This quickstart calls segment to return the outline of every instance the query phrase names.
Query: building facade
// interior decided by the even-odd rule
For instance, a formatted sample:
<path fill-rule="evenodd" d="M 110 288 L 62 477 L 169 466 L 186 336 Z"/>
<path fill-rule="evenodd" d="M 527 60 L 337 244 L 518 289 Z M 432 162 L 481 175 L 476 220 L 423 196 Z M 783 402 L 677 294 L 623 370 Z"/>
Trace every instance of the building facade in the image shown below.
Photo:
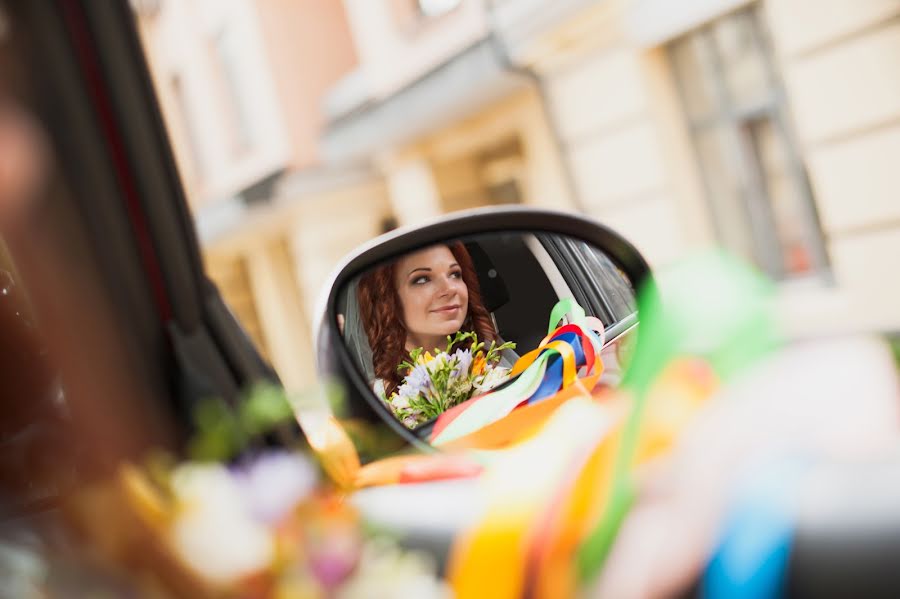
<path fill-rule="evenodd" d="M 900 32 L 900 4 L 886 0 L 859 3 L 851 0 L 698 0 L 676 3 L 654 0 L 610 0 L 583 4 L 565 24 L 542 33 L 520 36 L 515 52 L 517 59 L 538 69 L 548 82 L 552 107 L 561 126 L 565 158 L 572 165 L 583 209 L 632 238 L 656 265 L 662 265 L 698 247 L 716 243 L 744 257 L 779 282 L 787 323 L 801 331 L 842 324 L 892 330 L 900 326 L 900 286 L 892 274 L 900 260 L 900 207 L 897 169 L 892 168 L 893 150 L 900 142 Z M 519 2 L 507 2 L 512 13 Z"/>
<path fill-rule="evenodd" d="M 288 389 L 301 389 L 314 383 L 311 318 L 315 296 L 331 267 L 345 252 L 382 231 L 379 225 L 390 213 L 384 181 L 364 162 L 325 163 L 321 157 L 319 139 L 326 120 L 320 106 L 330 88 L 357 65 L 357 55 L 342 4 L 329 0 L 157 0 L 134 2 L 138 25 L 167 127 L 201 239 L 207 270 L 243 326 L 277 369 Z M 347 213 L 359 217 L 336 227 L 334 221 Z"/>
<path fill-rule="evenodd" d="M 900 282 L 892 275 L 900 256 L 900 170 L 892 167 L 900 142 L 900 3 L 893 0 L 477 0 L 187 0 L 183 2 L 143 2 L 138 18 L 176 153 L 197 219 L 210 271 L 229 302 L 291 387 L 300 388 L 313 380 L 309 317 L 327 274 L 346 251 L 396 224 L 412 224 L 452 211 L 482 205 L 515 203 L 582 212 L 614 228 L 634 242 L 654 266 L 664 267 L 696 250 L 719 245 L 746 259 L 778 282 L 785 320 L 793 330 L 807 331 L 829 326 L 900 328 Z"/>
<path fill-rule="evenodd" d="M 892 151 L 900 141 L 900 21 L 900 4 L 891 0 L 694 0 L 676 3 L 661 0 L 345 1 L 360 55 L 360 67 L 369 79 L 369 95 L 360 94 L 349 115 L 332 115 L 322 144 L 333 158 L 360 151 L 370 157 L 388 183 L 393 208 L 403 223 L 477 203 L 516 202 L 581 211 L 617 229 L 634 242 L 655 266 L 663 266 L 697 249 L 717 245 L 739 255 L 779 282 L 785 321 L 800 332 L 831 322 L 883 329 L 900 327 L 900 286 L 891 275 L 900 257 L 900 204 Z"/>

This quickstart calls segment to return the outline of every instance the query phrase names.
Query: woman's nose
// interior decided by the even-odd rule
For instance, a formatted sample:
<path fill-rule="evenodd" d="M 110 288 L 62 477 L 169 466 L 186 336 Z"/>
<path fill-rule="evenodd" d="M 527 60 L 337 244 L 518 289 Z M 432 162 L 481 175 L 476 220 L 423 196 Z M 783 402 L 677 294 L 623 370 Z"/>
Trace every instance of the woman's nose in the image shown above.
<path fill-rule="evenodd" d="M 441 284 L 438 290 L 439 295 L 442 297 L 448 296 L 456 292 L 455 278 L 454 280 L 449 277 L 440 277 Z"/>

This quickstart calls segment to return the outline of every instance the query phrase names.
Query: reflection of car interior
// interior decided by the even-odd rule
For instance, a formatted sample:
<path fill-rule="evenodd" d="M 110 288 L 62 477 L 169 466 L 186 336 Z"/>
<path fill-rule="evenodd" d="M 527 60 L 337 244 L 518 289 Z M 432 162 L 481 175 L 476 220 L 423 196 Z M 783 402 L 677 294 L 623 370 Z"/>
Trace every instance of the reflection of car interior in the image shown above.
<path fill-rule="evenodd" d="M 491 314 L 501 339 L 516 342 L 516 352 L 520 355 L 536 348 L 547 334 L 548 322 L 553 307 L 561 298 L 573 298 L 591 315 L 598 317 L 607 326 L 607 343 L 611 345 L 619 335 L 631 329 L 637 323 L 633 292 L 626 278 L 607 256 L 577 240 L 559 236 L 506 233 L 477 236 L 464 242 L 476 269 L 485 306 Z M 345 328 L 345 339 L 351 354 L 362 366 L 367 379 L 372 380 L 371 352 L 364 332 L 356 323 Z M 356 285 L 352 283 L 341 295 L 338 310 L 350 322 L 358 321 L 352 314 Z M 611 351 L 608 361 L 604 353 L 604 362 L 615 361 L 615 354 Z"/>
<path fill-rule="evenodd" d="M 546 335 L 550 312 L 560 298 L 573 298 L 590 314 L 598 317 L 608 328 L 607 342 L 636 323 L 634 293 L 625 277 L 608 257 L 579 241 L 559 236 L 505 234 L 485 236 L 466 243 L 475 264 L 486 306 L 493 316 L 500 335 L 504 340 L 516 342 L 520 354 L 535 348 Z"/>
<path fill-rule="evenodd" d="M 498 332 L 502 340 L 516 342 L 516 352 L 521 354 L 536 347 L 546 334 L 546 322 L 553 306 L 557 300 L 557 294 L 534 254 L 527 244 L 525 236 L 509 234 L 481 237 L 477 240 L 465 243 L 476 269 L 485 305 L 493 317 Z"/>

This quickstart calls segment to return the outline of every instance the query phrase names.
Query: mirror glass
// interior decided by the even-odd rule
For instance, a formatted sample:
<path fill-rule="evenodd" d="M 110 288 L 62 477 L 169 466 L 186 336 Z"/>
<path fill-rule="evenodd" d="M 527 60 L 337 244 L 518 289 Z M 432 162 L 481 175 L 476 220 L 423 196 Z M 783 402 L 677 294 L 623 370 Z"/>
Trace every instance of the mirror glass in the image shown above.
<path fill-rule="evenodd" d="M 546 411 L 550 403 L 564 401 L 574 385 L 595 392 L 618 385 L 635 339 L 638 321 L 634 288 L 623 271 L 607 253 L 581 240 L 557 234 L 502 232 L 449 240 L 416 249 L 367 270 L 349 281 L 337 294 L 336 318 L 344 343 L 386 418 L 393 417 L 418 437 L 437 446 L 451 444 L 499 422 L 528 411 Z"/>

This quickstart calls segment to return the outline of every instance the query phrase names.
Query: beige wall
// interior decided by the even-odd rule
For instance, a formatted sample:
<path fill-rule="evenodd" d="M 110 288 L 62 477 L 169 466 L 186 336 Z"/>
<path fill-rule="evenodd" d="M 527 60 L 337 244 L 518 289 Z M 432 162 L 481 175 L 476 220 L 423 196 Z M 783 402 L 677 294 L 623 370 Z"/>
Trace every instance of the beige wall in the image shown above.
<path fill-rule="evenodd" d="M 319 162 L 318 141 L 324 125 L 324 118 L 321 106 L 326 91 L 356 66 L 356 54 L 342 3 L 335 0 L 256 0 L 267 58 L 270 66 L 291 149 L 289 168 L 302 168 Z"/>
<path fill-rule="evenodd" d="M 204 211 L 212 201 L 224 200 L 279 170 L 292 175 L 318 164 L 318 143 L 323 125 L 322 100 L 327 91 L 356 64 L 356 53 L 342 4 L 336 0 L 181 0 L 162 3 L 158 12 L 138 15 L 138 22 L 174 150 L 194 211 Z M 332 268 L 346 252 L 379 233 L 378 226 L 390 212 L 385 185 L 377 179 L 360 182 L 356 179 L 324 190 L 305 192 L 305 197 L 293 197 L 281 187 L 275 187 L 271 201 L 246 209 L 238 226 L 207 242 L 204 251 L 208 272 L 255 343 L 274 366 L 288 389 L 301 390 L 315 382 L 312 339 L 314 303 Z M 235 149 L 237 105 L 229 94 L 227 76 L 237 77 L 236 88 L 243 96 L 249 145 Z M 223 33 L 229 35 L 231 71 L 225 72 L 215 45 Z M 181 79 L 184 96 L 179 98 L 170 82 Z"/>
<path fill-rule="evenodd" d="M 804 161 L 807 165 L 833 268 L 835 285 L 824 279 L 807 286 L 784 285 L 783 294 L 800 319 L 812 314 L 820 326 L 824 320 L 865 320 L 879 328 L 900 326 L 900 279 L 895 272 L 900 263 L 900 170 L 895 166 L 900 141 L 900 2 L 889 0 L 769 0 L 764 5 Z M 585 212 L 614 227 L 634 242 L 655 266 L 663 266 L 693 249 L 714 244 L 716 237 L 663 46 L 646 47 L 629 38 L 628 28 L 637 0 L 613 0 L 595 4 L 570 22 L 534 40 L 522 54 L 548 80 L 549 95 Z"/>
<path fill-rule="evenodd" d="M 404 155 L 398 154 L 382 158 L 379 163 L 387 181 L 392 212 L 396 215 L 399 225 L 413 225 L 434 218 L 442 213 L 440 193 L 435 175 L 427 157 L 419 153 L 409 152 Z"/>
<path fill-rule="evenodd" d="M 380 180 L 312 199 L 299 205 L 290 228 L 289 241 L 305 309 L 312 316 L 317 300 L 325 290 L 331 274 L 343 257 L 358 246 L 380 234 L 381 223 L 392 214 L 385 185 Z"/>
<path fill-rule="evenodd" d="M 442 16 L 412 24 L 401 15 L 409 10 L 401 8 L 403 0 L 343 0 L 348 16 L 370 91 L 375 98 L 384 98 L 484 37 L 488 33 L 482 0 L 462 0 L 457 8 Z"/>
<path fill-rule="evenodd" d="M 380 233 L 379 225 L 391 212 L 385 184 L 377 179 L 302 198 L 284 198 L 277 208 L 249 215 L 235 234 L 225 236 L 205 248 L 206 261 L 211 277 L 216 281 L 226 301 L 255 341 L 259 342 L 284 383 L 290 390 L 302 390 L 314 382 L 313 330 L 316 302 L 327 283 L 329 275 L 347 253 Z"/>
<path fill-rule="evenodd" d="M 231 195 L 288 164 L 290 149 L 281 106 L 278 101 L 263 43 L 263 35 L 255 5 L 251 0 L 185 0 L 178 2 L 163 2 L 159 12 L 151 17 L 139 19 L 140 30 L 157 92 L 167 125 L 172 133 L 172 141 L 188 194 L 194 207 Z M 230 85 L 216 49 L 216 41 L 222 36 L 229 36 L 235 85 Z M 248 132 L 246 147 L 238 147 L 236 141 L 244 129 Z M 176 77 L 181 83 L 182 94 L 176 94 L 173 84 Z M 238 112 L 248 117 L 245 129 L 240 125 Z"/>
<path fill-rule="evenodd" d="M 539 53 L 533 55 L 537 65 L 548 82 L 549 95 L 584 212 L 625 235 L 654 265 L 661 266 L 678 258 L 688 249 L 710 243 L 708 225 L 701 217 L 699 187 L 685 152 L 689 147 L 675 107 L 677 98 L 661 52 L 636 50 L 619 32 L 618 23 L 623 13 L 622 3 L 597 4 L 590 15 L 580 16 L 571 23 L 572 50 L 553 48 L 553 58 Z M 597 24 L 599 32 L 584 28 L 584 22 Z M 546 39 L 542 46 L 554 48 Z"/>
<path fill-rule="evenodd" d="M 290 391 L 299 391 L 310 387 L 315 381 L 313 357 L 311 353 L 312 341 L 312 328 L 310 315 L 304 308 L 303 299 L 296 280 L 292 257 L 284 240 L 275 238 L 267 243 L 258 243 L 249 248 L 245 254 L 250 284 L 257 310 L 258 316 L 267 344 L 269 360 L 278 373 L 285 387 Z"/>
<path fill-rule="evenodd" d="M 389 184 L 392 206 L 401 223 L 408 224 L 435 217 L 442 213 L 481 206 L 489 203 L 487 186 L 505 177 L 515 177 L 525 204 L 564 210 L 577 209 L 566 182 L 564 166 L 537 91 L 532 89 L 518 93 L 403 149 L 381 165 Z M 503 156 L 492 163 L 490 156 L 498 151 Z"/>
<path fill-rule="evenodd" d="M 900 3 L 892 0 L 783 0 L 765 4 L 799 137 L 805 155 L 831 259 L 837 287 L 847 309 L 846 318 L 880 326 L 900 327 L 900 206 L 900 169 L 896 167 L 900 149 Z"/>
<path fill-rule="evenodd" d="M 263 356 L 268 359 L 269 353 L 268 345 L 260 322 L 259 313 L 250 283 L 246 260 L 244 256 L 213 255 L 208 253 L 204 255 L 206 272 L 215 283 L 231 311 L 242 325 L 245 331 Z"/>
<path fill-rule="evenodd" d="M 345 253 L 379 233 L 380 223 L 393 212 L 401 224 L 411 224 L 475 203 L 486 182 L 479 160 L 490 149 L 514 140 L 520 154 L 493 169 L 517 173 L 525 203 L 566 210 L 581 210 L 622 232 L 659 268 L 717 240 L 664 47 L 642 45 L 629 38 L 626 22 L 637 0 L 602 0 L 567 22 L 538 37 L 520 52 L 546 83 L 547 106 L 534 88 L 520 92 L 402 148 L 370 157 L 384 178 L 302 198 L 283 198 L 270 212 L 248 218 L 241 230 L 206 252 L 221 261 L 244 268 L 244 283 L 231 285 L 240 308 L 257 316 L 250 326 L 291 388 L 310 381 L 312 360 L 310 317 L 330 271 Z M 824 323 L 866 319 L 877 327 L 900 327 L 900 279 L 894 272 L 900 260 L 900 170 L 894 165 L 900 148 L 900 2 L 894 0 L 769 0 L 764 5 L 803 157 L 808 168 L 833 268 L 835 285 L 820 280 L 803 287 L 783 286 L 784 305 L 793 307 L 792 319 L 814 329 Z M 340 23 L 339 5 L 322 0 L 258 0 L 258 36 L 272 81 L 270 122 L 281 122 L 280 164 L 296 168 L 315 162 L 321 95 L 355 63 L 350 41 L 330 56 L 319 53 L 317 40 L 347 36 Z M 487 32 L 481 1 L 465 0 L 455 11 L 414 28 L 397 26 L 387 0 L 345 0 L 343 4 L 362 68 L 376 97 L 386 97 L 483 37 Z M 178 37 L 186 35 L 162 15 L 142 25 L 157 83 L 163 88 L 173 72 L 199 74 L 188 80 L 203 119 L 214 123 L 218 109 L 213 98 L 205 105 L 203 87 L 215 88 L 203 65 L 205 54 Z M 166 91 L 160 95 L 181 165 L 191 165 L 183 125 L 169 117 L 177 103 Z M 237 184 L 250 170 L 235 169 L 215 185 L 195 185 L 195 199 Z M 249 0 L 228 0 L 212 12 L 239 15 Z M 163 4 L 183 17 L 203 4 L 198 0 Z M 188 14 L 207 32 L 211 17 Z M 578 197 L 570 195 L 565 168 L 570 169 Z M 303 77 L 290 77 L 302 54 Z M 301 37 L 290 20 L 310 29 Z M 558 127 L 562 145 L 556 143 L 551 124 Z M 203 143 L 215 146 L 224 142 L 214 136 Z"/>
<path fill-rule="evenodd" d="M 321 104 L 327 91 L 356 66 L 356 53 L 343 5 L 335 0 L 186 0 L 162 3 L 157 14 L 139 16 L 138 21 L 155 84 L 187 191 L 195 208 L 211 201 L 227 198 L 277 170 L 306 168 L 319 162 L 317 146 L 324 122 Z M 216 42 L 224 35 L 229 36 L 230 66 L 225 69 Z M 235 148 L 235 136 L 241 134 L 241 114 L 249 118 L 243 127 L 248 138 L 246 147 Z M 179 98 L 172 85 L 179 78 L 184 97 Z"/>

